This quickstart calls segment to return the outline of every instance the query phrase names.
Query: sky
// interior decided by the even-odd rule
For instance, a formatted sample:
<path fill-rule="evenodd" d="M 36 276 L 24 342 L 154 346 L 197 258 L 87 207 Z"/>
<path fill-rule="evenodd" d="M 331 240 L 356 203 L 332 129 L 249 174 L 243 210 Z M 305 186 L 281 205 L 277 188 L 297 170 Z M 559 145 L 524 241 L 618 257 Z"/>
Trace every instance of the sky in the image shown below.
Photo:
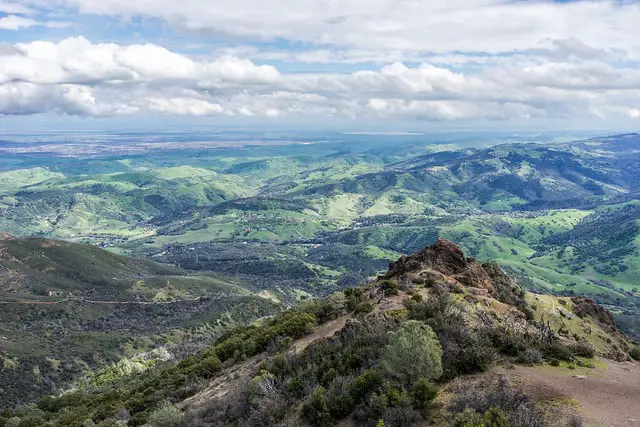
<path fill-rule="evenodd" d="M 0 0 L 0 129 L 82 124 L 101 127 L 118 127 L 124 123 L 157 126 L 172 123 L 280 125 L 407 128 L 436 127 L 499 127 L 637 129 L 640 122 L 640 0 L 559 1 L 503 0 Z"/>

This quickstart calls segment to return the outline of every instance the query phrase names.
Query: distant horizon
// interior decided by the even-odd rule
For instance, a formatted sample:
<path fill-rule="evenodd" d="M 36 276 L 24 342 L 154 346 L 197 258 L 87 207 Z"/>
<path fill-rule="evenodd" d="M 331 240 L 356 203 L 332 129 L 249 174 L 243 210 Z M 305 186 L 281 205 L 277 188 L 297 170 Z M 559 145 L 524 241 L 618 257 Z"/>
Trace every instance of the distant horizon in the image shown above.
<path fill-rule="evenodd" d="M 604 135 L 611 135 L 640 132 L 640 124 L 622 123 L 614 121 L 606 122 L 593 121 L 586 123 L 571 121 L 556 121 L 548 123 L 516 122 L 511 121 L 497 122 L 423 122 L 377 123 L 341 120 L 330 122 L 314 121 L 302 121 L 286 122 L 270 121 L 256 122 L 244 120 L 217 122 L 209 118 L 181 117 L 141 117 L 135 118 L 127 117 L 101 118 L 39 115 L 37 118 L 33 116 L 9 117 L 0 115 L 0 140 L 3 134 L 31 134 L 53 132 L 67 133 L 78 132 L 103 132 L 107 133 L 130 132 L 171 132 L 186 133 L 240 131 L 253 132 L 285 131 L 296 132 L 324 132 L 366 136 L 415 136 L 431 134 L 456 133 L 491 133 L 495 134 L 518 133 L 542 133 L 547 134 L 578 133 Z"/>

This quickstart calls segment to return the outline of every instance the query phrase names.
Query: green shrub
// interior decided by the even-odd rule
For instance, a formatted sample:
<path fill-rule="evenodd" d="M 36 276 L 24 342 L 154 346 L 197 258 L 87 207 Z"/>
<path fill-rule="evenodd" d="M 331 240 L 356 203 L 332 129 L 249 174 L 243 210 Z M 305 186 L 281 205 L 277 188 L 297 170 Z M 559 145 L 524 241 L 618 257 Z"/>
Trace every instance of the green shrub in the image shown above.
<path fill-rule="evenodd" d="M 509 383 L 508 379 L 504 377 L 493 383 L 482 382 L 461 384 L 456 387 L 455 396 L 449 407 L 450 413 L 457 414 L 453 426 L 469 426 L 473 427 L 482 426 L 506 427 L 511 425 L 525 427 L 541 427 L 545 424 L 543 414 L 539 411 L 531 398 Z"/>
<path fill-rule="evenodd" d="M 410 300 L 414 302 L 419 302 L 423 301 L 423 299 L 422 295 L 418 293 L 414 293 L 411 297 Z"/>
<path fill-rule="evenodd" d="M 633 346 L 629 353 L 631 357 L 635 360 L 640 361 L 640 347 L 638 346 Z"/>
<path fill-rule="evenodd" d="M 338 380 L 333 382 L 328 392 L 328 396 L 327 397 L 329 409 L 332 417 L 339 419 L 347 416 L 354 410 L 356 403 L 351 395 L 347 390 L 349 383 L 346 378 L 341 378 Z"/>
<path fill-rule="evenodd" d="M 469 408 L 458 414 L 457 414 L 453 422 L 451 423 L 452 427 L 510 427 L 511 425 L 508 420 L 503 411 L 497 408 L 492 408 L 483 414 L 478 413 Z"/>
<path fill-rule="evenodd" d="M 389 402 L 387 397 L 385 394 L 381 394 L 373 393 L 370 398 L 368 404 L 369 410 L 369 414 L 370 418 L 375 419 L 380 419 L 384 414 L 387 410 L 389 406 Z"/>
<path fill-rule="evenodd" d="M 384 383 L 381 391 L 387 399 L 388 403 L 390 407 L 397 406 L 408 406 L 411 402 L 411 397 L 407 391 L 403 386 L 392 382 L 388 381 Z"/>
<path fill-rule="evenodd" d="M 573 352 L 569 348 L 562 344 L 558 342 L 554 342 L 543 347 L 542 351 L 543 351 L 545 355 L 551 359 L 563 360 L 567 361 L 573 359 Z"/>
<path fill-rule="evenodd" d="M 354 310 L 354 314 L 357 316 L 362 316 L 364 315 L 372 312 L 374 308 L 373 304 L 369 302 L 363 302 L 359 304 L 358 304 Z"/>
<path fill-rule="evenodd" d="M 20 425 L 21 419 L 18 417 L 11 417 L 13 418 L 9 418 L 5 423 L 5 427 L 19 427 Z"/>
<path fill-rule="evenodd" d="M 321 305 L 313 304 L 305 308 L 293 309 L 281 313 L 260 327 L 251 326 L 237 328 L 225 334 L 218 339 L 213 349 L 221 361 L 233 359 L 237 360 L 256 355 L 266 350 L 268 346 L 273 343 L 283 346 L 290 342 L 312 332 L 317 323 L 317 318 L 311 311 L 324 312 Z"/>
<path fill-rule="evenodd" d="M 524 364 L 531 365 L 539 363 L 542 361 L 543 355 L 541 351 L 535 348 L 529 348 L 524 350 L 521 354 L 518 355 L 517 362 Z"/>
<path fill-rule="evenodd" d="M 360 288 L 349 288 L 344 290 L 344 294 L 346 299 L 345 305 L 348 311 L 353 312 L 359 304 L 365 301 L 366 298 L 362 289 Z"/>
<path fill-rule="evenodd" d="M 213 377 L 221 368 L 221 362 L 219 358 L 214 354 L 208 356 L 204 358 L 198 359 L 185 370 L 185 374 L 195 376 L 207 379 Z"/>
<path fill-rule="evenodd" d="M 426 378 L 422 377 L 415 383 L 411 392 L 412 402 L 414 409 L 423 410 L 427 409 L 430 404 L 434 401 L 437 396 L 437 388 Z"/>
<path fill-rule="evenodd" d="M 398 285 L 395 281 L 389 280 L 384 280 L 380 282 L 380 288 L 383 294 L 383 295 L 387 296 L 398 295 Z"/>
<path fill-rule="evenodd" d="M 591 358 L 595 357 L 596 353 L 595 347 L 591 343 L 583 341 L 581 341 L 573 345 L 570 350 L 574 353 L 574 355 L 582 357 Z"/>
<path fill-rule="evenodd" d="M 316 299 L 304 304 L 300 309 L 304 311 L 313 314 L 317 319 L 319 323 L 324 323 L 337 318 L 343 314 L 344 314 L 345 303 L 345 299 L 344 295 L 340 293 L 336 293 L 324 299 Z"/>
<path fill-rule="evenodd" d="M 462 374 L 469 374 L 479 372 L 483 372 L 487 370 L 495 358 L 495 351 L 491 345 L 490 341 L 485 335 L 481 335 L 472 330 L 460 319 L 445 326 L 442 330 L 438 331 L 438 335 L 443 351 L 443 362 L 444 378 L 451 379 Z"/>
<path fill-rule="evenodd" d="M 42 417 L 36 416 L 29 416 L 27 417 L 21 418 L 21 420 L 19 424 L 19 427 L 42 427 L 46 422 Z"/>
<path fill-rule="evenodd" d="M 425 301 L 419 301 L 409 300 L 405 302 L 405 306 L 408 312 L 409 319 L 420 320 L 426 322 L 436 330 L 440 329 L 450 321 L 458 320 L 459 316 L 458 310 L 455 310 L 455 303 L 452 299 L 447 289 L 440 285 L 433 287 L 433 295 Z"/>
<path fill-rule="evenodd" d="M 366 396 L 375 391 L 382 385 L 382 377 L 378 371 L 373 369 L 369 369 L 352 381 L 348 388 L 349 393 L 355 402 L 361 402 Z"/>
<path fill-rule="evenodd" d="M 176 427 L 180 426 L 182 418 L 182 412 L 174 406 L 169 402 L 165 401 L 156 409 L 150 414 L 148 418 L 148 422 L 151 426 L 156 427 Z"/>
<path fill-rule="evenodd" d="M 271 362 L 269 370 L 271 372 L 276 376 L 282 379 L 286 374 L 288 372 L 289 368 L 288 362 L 285 356 L 280 352 Z"/>
<path fill-rule="evenodd" d="M 533 343 L 525 336 L 516 334 L 513 330 L 505 330 L 498 328 L 494 328 L 489 333 L 490 338 L 495 348 L 502 354 L 515 357 L 526 351 L 527 349 L 537 346 Z"/>
<path fill-rule="evenodd" d="M 397 331 L 390 333 L 389 343 L 385 348 L 382 358 L 382 365 L 388 374 L 408 384 L 422 377 L 432 380 L 440 378 L 443 372 L 442 365 L 442 349 L 437 337 L 430 326 L 421 321 L 410 320 L 401 325 Z"/>
<path fill-rule="evenodd" d="M 300 398 L 300 397 L 304 396 L 305 386 L 307 382 L 305 378 L 301 375 L 291 378 L 291 381 L 286 385 L 286 389 L 287 393 L 291 394 L 292 396 Z"/>
<path fill-rule="evenodd" d="M 374 307 L 372 303 L 368 299 L 361 288 L 350 288 L 344 290 L 345 300 L 346 298 L 345 306 L 347 310 L 359 316 L 367 314 L 373 311 Z"/>
<path fill-rule="evenodd" d="M 331 417 L 329 409 L 325 389 L 321 386 L 317 386 L 314 390 L 308 403 L 304 406 L 303 413 L 312 426 L 323 427 L 331 424 Z"/>

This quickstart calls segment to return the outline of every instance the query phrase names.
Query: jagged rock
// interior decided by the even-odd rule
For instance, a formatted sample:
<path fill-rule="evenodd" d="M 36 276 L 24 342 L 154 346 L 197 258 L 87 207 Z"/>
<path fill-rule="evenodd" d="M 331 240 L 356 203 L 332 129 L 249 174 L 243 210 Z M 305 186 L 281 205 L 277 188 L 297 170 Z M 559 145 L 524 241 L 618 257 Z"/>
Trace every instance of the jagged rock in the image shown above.
<path fill-rule="evenodd" d="M 613 315 L 607 310 L 590 299 L 581 297 L 575 297 L 571 299 L 573 304 L 573 310 L 576 315 L 581 318 L 590 317 L 594 319 L 604 329 L 612 332 L 619 333 L 617 329 Z"/>
<path fill-rule="evenodd" d="M 468 290 L 472 295 L 481 296 L 488 296 L 489 294 L 488 290 L 487 289 L 483 289 L 471 287 L 469 287 Z"/>
<path fill-rule="evenodd" d="M 570 320 L 574 318 L 574 315 L 565 309 L 561 307 L 557 307 L 557 310 L 561 316 L 565 318 Z"/>
<path fill-rule="evenodd" d="M 434 277 L 441 275 L 453 280 L 467 288 L 483 289 L 491 296 L 501 300 L 507 299 L 508 303 L 513 304 L 510 297 L 518 288 L 514 280 L 503 272 L 497 263 L 493 262 L 481 264 L 474 258 L 466 258 L 460 248 L 453 243 L 443 238 L 439 238 L 435 244 L 410 256 L 403 256 L 398 261 L 391 263 L 388 273 L 384 277 L 385 279 L 400 278 L 405 278 L 422 273 L 426 270 L 436 273 Z"/>

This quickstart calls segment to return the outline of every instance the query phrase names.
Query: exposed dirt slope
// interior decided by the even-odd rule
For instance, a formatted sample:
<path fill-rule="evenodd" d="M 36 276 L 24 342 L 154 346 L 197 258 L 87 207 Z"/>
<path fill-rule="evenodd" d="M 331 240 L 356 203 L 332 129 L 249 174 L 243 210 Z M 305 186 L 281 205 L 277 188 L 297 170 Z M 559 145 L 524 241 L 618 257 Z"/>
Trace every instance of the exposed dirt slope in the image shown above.
<path fill-rule="evenodd" d="M 601 427 L 628 426 L 640 426 L 640 365 L 635 362 L 619 362 L 602 359 L 604 367 L 596 369 L 586 369 L 572 370 L 565 368 L 555 368 L 547 366 L 530 368 L 518 366 L 512 371 L 506 371 L 513 381 L 521 384 L 524 390 L 534 398 L 543 401 L 552 399 L 558 401 L 570 399 L 576 402 L 589 425 Z"/>

